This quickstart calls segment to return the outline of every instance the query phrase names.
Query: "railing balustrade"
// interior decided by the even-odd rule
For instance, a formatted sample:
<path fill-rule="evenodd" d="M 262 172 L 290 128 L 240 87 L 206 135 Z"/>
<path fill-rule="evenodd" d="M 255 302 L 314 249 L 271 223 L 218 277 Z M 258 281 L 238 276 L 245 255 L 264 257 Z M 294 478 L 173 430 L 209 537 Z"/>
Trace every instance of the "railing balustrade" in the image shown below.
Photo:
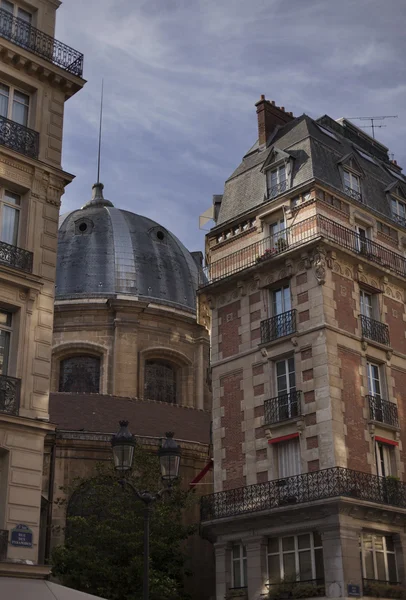
<path fill-rule="evenodd" d="M 0 36 L 31 52 L 73 74 L 79 77 L 83 76 L 83 54 L 30 25 L 31 24 L 23 20 L 14 16 L 9 12 L 0 8 Z"/>
<path fill-rule="evenodd" d="M 379 397 L 372 395 L 367 395 L 366 397 L 368 401 L 371 420 L 387 424 L 395 427 L 399 427 L 398 412 L 397 405 L 392 402 L 387 401 Z"/>
<path fill-rule="evenodd" d="M 15 151 L 37 160 L 39 153 L 39 133 L 5 117 L 0 116 L 0 144 Z"/>
<path fill-rule="evenodd" d="M 319 214 L 299 222 L 279 233 L 263 239 L 209 264 L 204 268 L 199 287 L 204 287 L 258 264 L 262 264 L 273 258 L 294 248 L 299 247 L 313 240 L 324 238 L 389 269 L 402 277 L 406 277 L 406 258 L 399 254 L 365 237 L 346 227 Z"/>
<path fill-rule="evenodd" d="M 264 424 L 268 425 L 291 419 L 301 415 L 301 390 L 296 390 L 286 394 L 285 394 L 269 399 L 264 402 Z"/>
<path fill-rule="evenodd" d="M 342 467 L 333 467 L 303 474 L 290 477 L 214 493 L 201 498 L 201 520 L 205 521 L 278 508 L 284 506 L 338 497 L 349 497 L 364 501 L 393 506 L 406 509 L 406 484 L 400 481 L 353 470 Z"/>
<path fill-rule="evenodd" d="M 280 314 L 265 320 L 261 321 L 260 325 L 261 339 L 261 343 L 267 343 L 276 339 L 290 335 L 296 332 L 296 309 L 294 309 Z"/>
<path fill-rule="evenodd" d="M 364 315 L 360 315 L 362 336 L 367 339 L 372 340 L 385 345 L 390 345 L 389 330 L 388 326 L 384 323 L 375 320 Z"/>
<path fill-rule="evenodd" d="M 8 266 L 23 270 L 31 273 L 33 268 L 33 253 L 24 249 L 5 243 L 0 241 L 0 264 L 4 264 Z"/>

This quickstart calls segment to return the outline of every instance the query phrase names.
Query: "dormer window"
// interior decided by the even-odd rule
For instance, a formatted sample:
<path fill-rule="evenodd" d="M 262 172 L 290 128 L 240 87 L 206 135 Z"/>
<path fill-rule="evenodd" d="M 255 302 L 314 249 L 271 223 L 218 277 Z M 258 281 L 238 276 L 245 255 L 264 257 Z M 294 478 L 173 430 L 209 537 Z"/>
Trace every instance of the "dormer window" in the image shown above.
<path fill-rule="evenodd" d="M 287 187 L 287 175 L 285 163 L 275 169 L 269 170 L 267 173 L 268 197 L 272 198 L 286 191 Z"/>
<path fill-rule="evenodd" d="M 406 225 L 406 204 L 397 199 L 392 197 L 391 202 L 392 215 L 393 219 L 397 221 L 401 225 L 405 227 Z"/>
<path fill-rule="evenodd" d="M 358 201 L 362 201 L 361 189 L 360 184 L 360 180 L 359 176 L 355 174 L 350 171 L 345 170 L 343 171 L 344 179 L 344 187 L 345 193 L 353 198 Z"/>

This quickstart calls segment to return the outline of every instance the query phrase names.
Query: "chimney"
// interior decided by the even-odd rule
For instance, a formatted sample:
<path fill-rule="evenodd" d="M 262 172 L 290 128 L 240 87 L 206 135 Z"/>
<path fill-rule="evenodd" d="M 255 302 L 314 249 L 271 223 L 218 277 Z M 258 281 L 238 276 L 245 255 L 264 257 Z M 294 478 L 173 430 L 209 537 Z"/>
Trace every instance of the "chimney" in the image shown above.
<path fill-rule="evenodd" d="M 256 103 L 258 123 L 258 130 L 259 144 L 260 146 L 264 145 L 277 126 L 282 126 L 294 119 L 293 113 L 285 111 L 285 107 L 280 107 L 276 106 L 274 101 L 266 100 L 265 95 L 261 95 L 260 101 Z"/>

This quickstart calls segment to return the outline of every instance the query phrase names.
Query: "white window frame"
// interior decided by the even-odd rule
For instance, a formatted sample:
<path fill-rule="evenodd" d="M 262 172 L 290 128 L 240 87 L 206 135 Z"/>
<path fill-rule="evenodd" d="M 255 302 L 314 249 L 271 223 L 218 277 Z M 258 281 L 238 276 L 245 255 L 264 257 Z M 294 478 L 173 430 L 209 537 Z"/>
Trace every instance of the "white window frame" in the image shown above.
<path fill-rule="evenodd" d="M 8 337 L 8 345 L 6 357 L 6 369 L 0 369 L 0 375 L 8 375 L 10 363 L 10 356 L 12 340 L 13 324 L 13 315 L 10 311 L 0 308 L 0 313 L 5 316 L 6 314 L 9 319 L 8 323 L 0 323 L 0 330 L 5 333 Z"/>
<path fill-rule="evenodd" d="M 388 554 L 394 555 L 397 578 L 397 582 L 399 578 L 397 566 L 396 554 L 395 550 L 387 550 L 387 537 L 391 536 L 384 533 L 380 534 L 369 532 L 363 532 L 360 539 L 361 553 L 362 566 L 363 578 L 371 581 L 371 578 L 367 577 L 365 556 L 367 552 L 371 552 L 373 557 L 374 580 L 380 581 L 377 578 L 378 572 L 377 559 L 376 554 L 381 552 L 384 556 L 384 562 L 386 578 L 386 581 L 389 581 Z M 383 550 L 377 549 L 375 547 L 376 537 L 380 537 L 383 538 L 382 542 Z M 371 536 L 372 548 L 370 550 L 365 547 L 365 540 L 366 536 Z"/>
<path fill-rule="evenodd" d="M 289 311 L 292 310 L 292 302 L 290 288 L 289 284 L 270 290 L 271 294 L 270 293 L 271 299 L 271 316 L 277 316 Z M 277 292 L 281 294 L 281 298 L 282 310 L 279 312 L 277 312 L 276 301 L 276 296 Z"/>
<path fill-rule="evenodd" d="M 360 176 L 347 169 L 343 168 L 344 183 L 345 187 L 352 191 L 356 192 L 357 194 L 361 194 L 361 185 Z"/>
<path fill-rule="evenodd" d="M 393 219 L 397 222 L 403 226 L 406 226 L 406 202 L 399 199 L 397 197 L 391 196 L 391 211 Z"/>
<path fill-rule="evenodd" d="M 294 477 L 302 473 L 301 457 L 301 453 L 299 437 L 296 437 L 289 440 L 280 442 L 276 444 L 277 464 L 278 479 L 286 479 L 290 477 Z M 282 488 L 282 492 L 289 494 L 289 486 L 286 488 Z M 290 455 L 287 461 L 283 462 L 283 458 L 286 458 L 286 453 Z M 281 453 L 285 451 L 285 457 L 283 457 Z M 290 471 L 285 473 L 284 470 Z"/>
<path fill-rule="evenodd" d="M 13 2 L 15 1 L 8 0 L 8 2 L 6 3 L 13 5 L 13 12 L 10 11 L 10 14 L 11 14 L 16 18 L 20 18 L 21 20 L 20 11 L 22 11 L 28 15 L 30 15 L 31 19 L 29 24 L 32 25 L 33 15 L 33 13 L 19 5 L 20 4 Z M 9 12 L 7 9 L 4 9 L 2 1 L 0 1 L 0 8 Z M 25 23 L 29 23 L 23 19 L 22 19 Z"/>
<path fill-rule="evenodd" d="M 241 543 L 233 543 L 231 551 L 231 563 L 232 585 L 233 588 L 243 588 L 247 587 L 247 555 L 246 546 Z M 236 565 L 239 572 L 240 583 L 244 585 L 236 586 L 234 566 Z M 234 551 L 235 547 L 239 549 L 239 553 L 238 557 L 234 557 Z"/>
<path fill-rule="evenodd" d="M 397 473 L 396 464 L 395 447 L 389 444 L 385 444 L 385 442 L 377 441 L 375 439 L 375 452 L 377 475 L 380 477 L 396 477 Z"/>
<path fill-rule="evenodd" d="M 17 231 L 16 236 L 15 243 L 9 245 L 17 247 L 19 246 L 20 235 L 21 219 L 21 195 L 16 193 L 11 190 L 4 188 L 0 188 L 0 241 L 7 243 L 11 243 L 2 239 L 2 232 L 4 212 L 4 207 L 9 207 L 17 212 Z M 7 199 L 7 194 L 13 195 L 18 198 L 19 204 L 14 204 Z"/>
<path fill-rule="evenodd" d="M 367 360 L 367 375 L 368 393 L 376 398 L 383 399 L 383 388 L 384 390 L 383 380 L 382 365 Z M 378 382 L 379 392 L 377 389 L 377 385 L 373 382 Z"/>
<path fill-rule="evenodd" d="M 292 393 L 290 392 L 296 391 L 297 387 L 296 376 L 294 355 L 287 356 L 289 357 L 276 360 L 274 369 L 275 375 L 275 396 L 277 396 Z M 285 373 L 284 375 L 286 387 L 286 391 L 279 391 L 278 381 L 279 377 L 278 378 L 277 364 L 285 363 Z M 291 386 L 290 379 L 289 375 L 294 374 L 294 384 L 295 385 Z M 289 365 L 289 361 L 293 361 L 293 370 L 290 370 Z"/>
<path fill-rule="evenodd" d="M 372 251 L 371 246 L 368 242 L 372 240 L 372 231 L 371 227 L 368 227 L 360 225 L 356 225 L 356 233 L 360 236 L 356 238 L 356 248 L 358 252 L 366 254 Z"/>
<path fill-rule="evenodd" d="M 13 118 L 14 97 L 16 92 L 21 94 L 28 98 L 28 109 L 27 114 L 26 123 L 19 124 L 28 128 L 30 123 L 31 109 L 31 95 L 17 87 L 1 80 L 0 79 L 0 84 L 8 88 L 8 100 L 7 115 L 0 116 L 0 118 L 6 118 L 9 120 L 18 123 Z M 0 94 L 2 94 L 2 89 L 0 89 Z"/>
<path fill-rule="evenodd" d="M 273 198 L 285 192 L 289 189 L 288 182 L 288 163 L 284 162 L 283 164 L 279 164 L 278 166 L 274 166 L 266 171 L 268 198 Z M 281 178 L 281 175 L 282 171 L 285 177 Z"/>
<path fill-rule="evenodd" d="M 278 537 L 278 552 L 269 552 L 269 542 L 267 545 L 266 553 L 267 563 L 267 572 L 268 582 L 270 581 L 269 560 L 269 556 L 279 556 L 279 571 L 280 581 L 284 581 L 285 576 L 284 569 L 283 558 L 284 554 L 295 554 L 295 568 L 296 582 L 301 582 L 300 573 L 299 556 L 300 552 L 306 552 L 310 551 L 312 571 L 312 580 L 316 580 L 316 567 L 315 550 L 324 550 L 322 545 L 315 546 L 313 532 L 304 532 L 300 534 Z M 310 535 L 310 547 L 299 549 L 298 538 L 302 535 Z M 294 538 L 294 550 L 290 551 L 283 551 L 283 538 Z"/>
<path fill-rule="evenodd" d="M 377 320 L 378 314 L 378 302 L 377 295 L 370 292 L 360 287 L 360 314 L 368 318 Z"/>

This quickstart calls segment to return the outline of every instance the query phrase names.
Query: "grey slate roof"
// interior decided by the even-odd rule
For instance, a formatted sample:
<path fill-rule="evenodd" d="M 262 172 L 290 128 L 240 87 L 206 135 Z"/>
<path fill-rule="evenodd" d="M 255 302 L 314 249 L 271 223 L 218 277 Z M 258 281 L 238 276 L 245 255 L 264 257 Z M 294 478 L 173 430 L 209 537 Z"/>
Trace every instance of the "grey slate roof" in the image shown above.
<path fill-rule="evenodd" d="M 295 188 L 315 178 L 338 190 L 343 191 L 343 184 L 339 168 L 339 162 L 343 157 L 352 155 L 358 163 L 363 172 L 361 182 L 363 201 L 373 210 L 390 218 L 391 212 L 385 189 L 392 183 L 399 183 L 399 177 L 394 177 L 386 168 L 392 168 L 385 147 L 376 142 L 374 162 L 369 161 L 359 154 L 358 149 L 365 153 L 369 143 L 360 139 L 362 147 L 353 141 L 354 137 L 348 139 L 345 128 L 325 115 L 319 120 L 324 128 L 328 127 L 337 139 L 323 132 L 318 123 L 306 115 L 302 115 L 277 130 L 271 138 L 266 149 L 259 147 L 258 143 L 254 144 L 225 184 L 224 192 L 216 226 L 220 226 L 236 218 L 266 201 L 266 176 L 261 170 L 265 162 L 272 152 L 273 148 L 287 152 L 293 157 L 293 166 L 291 188 Z M 380 160 L 386 156 L 386 160 Z"/>
<path fill-rule="evenodd" d="M 138 296 L 155 302 L 178 306 L 194 312 L 198 275 L 198 267 L 192 256 L 179 240 L 168 230 L 146 217 L 115 208 L 107 201 L 102 201 L 96 204 L 89 203 L 82 208 L 61 216 L 60 220 L 56 282 L 56 300 L 77 298 L 104 297 L 113 297 L 119 294 Z M 82 233 L 79 228 L 81 223 L 85 223 L 86 227 Z"/>

